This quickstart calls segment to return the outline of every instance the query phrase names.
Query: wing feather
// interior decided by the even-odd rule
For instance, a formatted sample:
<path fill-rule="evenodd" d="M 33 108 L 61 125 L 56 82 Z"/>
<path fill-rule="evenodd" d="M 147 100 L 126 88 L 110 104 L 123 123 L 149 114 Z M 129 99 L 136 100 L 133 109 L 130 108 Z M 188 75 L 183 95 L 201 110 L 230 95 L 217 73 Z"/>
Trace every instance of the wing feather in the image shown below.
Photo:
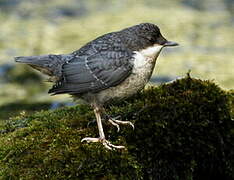
<path fill-rule="evenodd" d="M 91 43 L 88 44 L 79 50 L 73 53 L 76 58 L 74 58 L 70 61 L 63 65 L 62 70 L 62 74 L 63 78 L 59 81 L 50 89 L 49 93 L 58 94 L 62 93 L 77 94 L 81 94 L 89 92 L 98 92 L 104 89 L 118 85 L 120 83 L 130 75 L 133 67 L 133 52 L 130 50 L 124 47 L 120 40 L 116 35 L 117 34 L 110 33 L 95 40 Z"/>

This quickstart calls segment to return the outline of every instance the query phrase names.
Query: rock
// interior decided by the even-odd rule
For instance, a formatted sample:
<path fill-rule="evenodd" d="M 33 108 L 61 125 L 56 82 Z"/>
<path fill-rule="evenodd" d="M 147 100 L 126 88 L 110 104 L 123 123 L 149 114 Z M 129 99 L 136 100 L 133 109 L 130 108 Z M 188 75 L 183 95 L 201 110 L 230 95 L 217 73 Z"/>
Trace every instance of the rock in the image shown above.
<path fill-rule="evenodd" d="M 91 109 L 85 105 L 80 105 L 73 107 L 67 107 L 55 110 L 43 111 L 30 115 L 23 114 L 10 120 L 5 124 L 1 125 L 0 146 L 0 178 L 5 179 L 15 179 L 19 178 L 34 179 L 157 179 L 161 180 L 168 179 L 234 179 L 234 131 L 233 110 L 234 92 L 225 92 L 212 82 L 193 79 L 189 76 L 158 87 L 151 87 L 126 100 L 115 102 L 110 106 L 106 107 L 108 113 L 112 116 L 121 115 L 122 120 L 131 120 L 135 125 L 135 131 L 128 127 L 123 127 L 118 134 L 114 126 L 104 124 L 106 136 L 113 144 L 121 144 L 126 146 L 127 150 L 108 151 L 100 144 L 96 143 L 86 144 L 79 141 L 86 136 L 98 136 L 96 125 L 87 127 L 88 122 L 94 119 L 94 115 Z"/>

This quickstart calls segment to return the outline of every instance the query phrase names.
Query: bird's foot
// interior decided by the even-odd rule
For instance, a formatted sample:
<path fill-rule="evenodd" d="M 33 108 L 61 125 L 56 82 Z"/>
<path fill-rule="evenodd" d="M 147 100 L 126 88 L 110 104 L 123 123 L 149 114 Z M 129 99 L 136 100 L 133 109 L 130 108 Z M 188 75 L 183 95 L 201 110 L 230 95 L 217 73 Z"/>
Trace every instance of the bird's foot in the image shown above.
<path fill-rule="evenodd" d="M 118 116 L 114 118 L 109 118 L 108 121 L 109 122 L 117 128 L 117 132 L 119 132 L 120 128 L 119 124 L 120 125 L 128 125 L 132 126 L 133 130 L 134 128 L 134 124 L 132 122 L 128 121 L 123 121 L 119 120 L 120 118 L 120 116 Z"/>
<path fill-rule="evenodd" d="M 108 150 L 119 149 L 125 149 L 125 146 L 118 146 L 111 144 L 108 140 L 100 138 L 95 138 L 88 137 L 84 138 L 80 141 L 82 142 L 86 141 L 87 143 L 94 142 L 99 142 L 103 144 L 105 148 L 110 149 Z"/>

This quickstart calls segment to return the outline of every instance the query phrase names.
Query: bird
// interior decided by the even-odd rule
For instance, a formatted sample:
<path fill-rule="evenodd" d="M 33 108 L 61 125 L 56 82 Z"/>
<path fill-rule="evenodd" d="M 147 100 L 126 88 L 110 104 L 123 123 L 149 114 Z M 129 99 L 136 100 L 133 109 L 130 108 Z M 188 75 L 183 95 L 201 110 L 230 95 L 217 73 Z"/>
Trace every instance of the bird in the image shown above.
<path fill-rule="evenodd" d="M 104 147 L 110 150 L 120 149 L 124 149 L 126 146 L 119 145 L 115 145 L 106 139 L 102 123 L 102 115 L 106 113 L 103 105 L 109 104 L 117 99 L 124 99 L 142 90 L 150 79 L 155 66 L 156 61 L 161 51 L 164 47 L 177 46 L 178 43 L 170 41 L 163 37 L 158 26 L 152 23 L 142 23 L 117 31 L 108 33 L 98 37 L 84 45 L 79 49 L 69 54 L 63 54 L 57 55 L 53 54 L 45 55 L 15 57 L 15 61 L 19 63 L 24 63 L 41 72 L 49 76 L 48 80 L 54 83 L 51 89 L 47 92 L 52 95 L 63 94 L 69 94 L 74 98 L 83 100 L 92 107 L 95 115 L 99 133 L 99 137 L 86 137 L 81 140 L 81 142 L 88 142 L 86 143 L 97 142 L 102 143 Z M 109 118 L 109 122 L 119 130 L 119 125 L 131 125 L 134 130 L 134 125 L 129 121 L 122 121 L 117 118 Z"/>

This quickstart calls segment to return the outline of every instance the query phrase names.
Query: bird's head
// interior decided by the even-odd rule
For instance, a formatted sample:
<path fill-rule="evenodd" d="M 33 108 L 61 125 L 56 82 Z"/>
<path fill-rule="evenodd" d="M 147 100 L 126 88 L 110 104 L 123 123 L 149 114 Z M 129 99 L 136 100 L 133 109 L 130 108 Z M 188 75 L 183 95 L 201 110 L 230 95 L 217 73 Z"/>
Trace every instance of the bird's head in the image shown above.
<path fill-rule="evenodd" d="M 163 37 L 160 31 L 159 27 L 154 24 L 148 23 L 141 23 L 143 24 L 136 25 L 135 28 L 135 32 L 137 36 L 141 39 L 144 39 L 145 43 L 150 46 L 154 45 L 158 45 L 163 47 L 176 46 L 178 45 L 178 43 L 170 41 Z"/>
<path fill-rule="evenodd" d="M 126 29 L 124 30 L 128 32 L 128 34 L 135 35 L 135 42 L 132 42 L 131 45 L 133 45 L 135 51 L 136 50 L 140 50 L 145 49 L 152 46 L 157 47 L 161 50 L 164 47 L 178 46 L 178 43 L 170 41 L 163 37 L 158 26 L 155 25 L 151 23 L 141 23 L 143 24 L 139 24 Z"/>

